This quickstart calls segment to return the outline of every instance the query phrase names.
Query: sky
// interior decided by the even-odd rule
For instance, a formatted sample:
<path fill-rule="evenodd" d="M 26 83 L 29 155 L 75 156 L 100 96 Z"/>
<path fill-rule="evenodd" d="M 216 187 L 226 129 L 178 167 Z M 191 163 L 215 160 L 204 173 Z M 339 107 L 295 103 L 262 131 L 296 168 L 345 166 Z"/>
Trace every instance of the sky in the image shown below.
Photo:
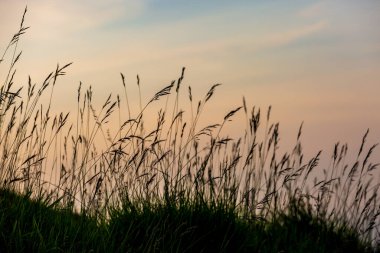
<path fill-rule="evenodd" d="M 206 121 L 219 122 L 227 112 L 242 104 L 242 95 L 250 106 L 258 106 L 264 110 L 272 104 L 272 121 L 280 121 L 280 138 L 284 149 L 294 145 L 299 125 L 304 121 L 302 142 L 307 155 L 312 155 L 322 148 L 329 156 L 336 142 L 347 143 L 352 151 L 358 150 L 361 139 L 366 130 L 370 129 L 368 144 L 380 143 L 380 14 L 380 1 L 356 1 L 344 0 L 316 1 L 302 0 L 298 1 L 200 0 L 102 0 L 98 1 L 0 0 L 0 50 L 4 49 L 18 27 L 24 9 L 27 4 L 26 26 L 31 26 L 18 45 L 23 51 L 22 59 L 18 66 L 17 82 L 25 85 L 29 74 L 36 83 L 41 83 L 49 72 L 54 70 L 57 64 L 73 63 L 61 79 L 55 92 L 54 105 L 56 109 L 65 111 L 76 108 L 76 91 L 80 81 L 87 86 L 92 85 L 95 97 L 101 106 L 110 92 L 116 93 L 121 92 L 120 72 L 124 73 L 131 96 L 132 103 L 138 104 L 136 74 L 140 76 L 143 101 L 147 101 L 158 90 L 180 76 L 182 67 L 186 67 L 184 86 L 191 86 L 195 97 L 201 99 L 212 84 L 222 83 L 202 116 Z M 227 130 L 236 133 L 241 125 L 238 117 Z M 1 64 L 0 72 L 5 70 Z M 380 151 L 375 155 L 380 158 Z"/>

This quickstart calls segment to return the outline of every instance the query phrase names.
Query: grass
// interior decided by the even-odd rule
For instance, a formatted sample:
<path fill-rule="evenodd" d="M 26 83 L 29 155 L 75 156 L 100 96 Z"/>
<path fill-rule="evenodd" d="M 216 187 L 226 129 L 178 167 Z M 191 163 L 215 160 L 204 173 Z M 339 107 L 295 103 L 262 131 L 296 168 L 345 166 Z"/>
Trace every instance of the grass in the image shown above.
<path fill-rule="evenodd" d="M 149 203 L 137 209 L 135 205 L 131 203 L 119 210 L 113 210 L 109 221 L 98 223 L 92 217 L 88 217 L 84 214 L 80 215 L 64 209 L 47 205 L 42 199 L 36 200 L 30 200 L 30 196 L 26 195 L 22 196 L 7 190 L 0 191 L 1 214 L 0 225 L 1 230 L 0 247 L 1 252 L 23 252 L 32 250 L 34 252 L 171 252 L 324 252 L 371 252 L 371 248 L 360 240 L 358 234 L 342 226 L 317 219 L 296 205 L 292 206 L 288 214 L 282 214 L 270 222 L 264 221 L 248 222 L 238 217 L 234 210 L 218 205 L 207 205 L 203 203 L 189 203 L 174 206 L 167 204 L 153 206 Z"/>
<path fill-rule="evenodd" d="M 18 41 L 28 28 L 24 26 L 25 10 L 19 30 L 12 38 L 1 59 L 1 65 L 9 54 L 9 67 L 0 90 L 0 251 L 107 252 L 379 252 L 379 182 L 373 179 L 379 164 L 371 163 L 371 156 L 376 145 L 367 147 L 366 132 L 356 158 L 352 165 L 346 162 L 348 146 L 336 144 L 329 167 L 320 167 L 319 162 L 321 152 L 305 162 L 301 142 L 302 124 L 299 131 L 294 149 L 290 153 L 279 154 L 279 124 L 270 121 L 270 106 L 265 114 L 258 108 L 249 109 L 244 98 L 241 106 L 234 108 L 218 123 L 199 127 L 199 119 L 220 84 L 213 85 L 203 98 L 195 103 L 190 85 L 187 89 L 189 113 L 182 109 L 184 67 L 179 78 L 154 94 L 145 106 L 140 98 L 138 113 L 134 113 L 130 106 L 125 76 L 120 74 L 124 96 L 108 97 L 103 105 L 98 108 L 92 101 L 93 91 L 91 87 L 85 90 L 81 83 L 78 88 L 76 112 L 53 114 L 52 101 L 55 86 L 70 64 L 56 67 L 40 85 L 34 84 L 30 77 L 26 86 L 19 89 L 13 87 L 16 66 L 21 54 L 17 49 Z M 237 113 L 244 113 L 246 129 L 236 140 L 223 135 L 223 127 L 230 122 Z M 147 110 L 153 106 L 158 108 L 156 126 L 146 126 Z M 111 128 L 110 122 L 119 122 L 119 126 Z M 140 94 L 140 78 L 136 76 Z"/>

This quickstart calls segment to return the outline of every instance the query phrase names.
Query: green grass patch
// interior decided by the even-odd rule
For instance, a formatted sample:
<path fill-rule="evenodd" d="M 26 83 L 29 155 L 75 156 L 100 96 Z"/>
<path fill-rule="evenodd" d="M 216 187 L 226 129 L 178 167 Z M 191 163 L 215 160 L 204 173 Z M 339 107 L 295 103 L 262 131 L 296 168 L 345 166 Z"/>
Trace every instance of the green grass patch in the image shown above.
<path fill-rule="evenodd" d="M 43 199 L 31 200 L 29 195 L 20 195 L 7 190 L 0 190 L 0 252 L 7 252 L 157 252 L 334 252 L 373 252 L 372 246 L 362 241 L 356 232 L 335 224 L 318 219 L 299 206 L 293 205 L 287 214 L 280 214 L 275 219 L 268 221 L 248 221 L 240 218 L 234 210 L 222 204 L 191 203 L 187 202 L 179 206 L 173 203 L 156 204 L 146 203 L 144 205 L 128 203 L 121 209 L 111 211 L 111 216 L 108 221 L 85 215 L 80 215 L 56 206 L 48 206 Z"/>

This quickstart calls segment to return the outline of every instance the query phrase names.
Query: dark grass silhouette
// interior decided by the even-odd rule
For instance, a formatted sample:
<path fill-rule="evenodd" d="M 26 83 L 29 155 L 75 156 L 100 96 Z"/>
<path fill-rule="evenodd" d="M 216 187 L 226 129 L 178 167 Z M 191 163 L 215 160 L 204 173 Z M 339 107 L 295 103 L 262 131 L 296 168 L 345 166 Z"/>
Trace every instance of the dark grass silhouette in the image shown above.
<path fill-rule="evenodd" d="M 213 97 L 219 84 L 213 85 L 202 100 L 194 102 L 191 87 L 187 88 L 189 112 L 184 111 L 179 96 L 182 91 L 185 67 L 179 78 L 154 94 L 144 106 L 140 98 L 140 109 L 136 114 L 130 109 L 125 75 L 121 74 L 124 100 L 118 94 L 115 99 L 110 95 L 99 109 L 92 101 L 92 87 L 84 91 L 81 83 L 78 87 L 76 112 L 54 114 L 51 103 L 55 86 L 70 64 L 56 67 L 39 86 L 29 78 L 27 86 L 18 89 L 14 88 L 15 67 L 21 56 L 17 47 L 20 37 L 28 28 L 24 26 L 25 10 L 19 30 L 12 38 L 1 59 L 1 64 L 9 54 L 10 65 L 0 90 L 0 157 L 1 211 L 0 216 L 1 250 L 8 251 L 111 252 L 368 252 L 379 251 L 379 198 L 377 194 L 379 183 L 374 177 L 379 164 L 371 163 L 371 155 L 376 146 L 367 147 L 366 141 L 369 131 L 365 134 L 355 162 L 351 165 L 346 163 L 347 145 L 336 144 L 329 167 L 322 167 L 318 164 L 321 152 L 306 162 L 302 152 L 301 138 L 302 124 L 299 131 L 294 149 L 289 153 L 279 154 L 279 123 L 270 123 L 270 107 L 264 115 L 259 108 L 249 109 L 244 98 L 242 105 L 233 109 L 218 123 L 200 127 L 198 122 L 207 104 Z M 223 135 L 223 127 L 230 122 L 236 113 L 244 113 L 246 129 L 237 140 Z M 147 127 L 144 123 L 147 109 L 153 105 L 158 108 L 156 126 Z M 109 122 L 119 122 L 117 129 L 111 128 Z M 48 95 L 48 103 L 39 102 L 44 95 Z M 138 75 L 137 84 L 140 88 L 140 80 Z M 157 106 L 161 100 L 164 106 Z"/>
<path fill-rule="evenodd" d="M 73 252 L 77 249 L 85 250 L 97 245 L 97 239 L 100 239 L 101 233 L 97 225 L 96 221 L 84 215 L 75 214 L 70 210 L 61 209 L 45 202 L 43 199 L 34 200 L 30 200 L 30 195 L 19 195 L 7 190 L 0 190 L 0 252 L 26 252 L 69 251 Z"/>
<path fill-rule="evenodd" d="M 110 220 L 106 222 L 97 223 L 93 217 L 88 217 L 84 214 L 75 214 L 70 210 L 63 209 L 56 205 L 49 205 L 43 199 L 31 200 L 29 195 L 19 195 L 7 190 L 0 190 L 0 197 L 0 248 L 2 252 L 23 252 L 27 251 L 40 252 L 169 252 L 328 252 L 371 252 L 370 246 L 363 243 L 356 232 L 341 226 L 317 219 L 297 205 L 293 205 L 287 214 L 280 214 L 276 219 L 269 222 L 265 221 L 248 222 L 240 218 L 232 209 L 224 208 L 220 205 L 214 206 L 202 203 L 187 203 L 179 206 L 167 204 L 155 206 L 148 204 L 137 209 L 135 204 L 130 203 L 121 210 L 113 211 Z"/>

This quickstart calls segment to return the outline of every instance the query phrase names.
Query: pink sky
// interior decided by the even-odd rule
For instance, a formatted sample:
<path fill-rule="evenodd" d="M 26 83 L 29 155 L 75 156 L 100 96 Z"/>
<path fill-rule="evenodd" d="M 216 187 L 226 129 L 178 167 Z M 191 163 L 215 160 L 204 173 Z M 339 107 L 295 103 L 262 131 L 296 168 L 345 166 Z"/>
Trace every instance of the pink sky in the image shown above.
<path fill-rule="evenodd" d="M 17 30 L 24 7 L 28 4 L 26 24 L 31 27 L 18 46 L 24 51 L 18 69 L 17 84 L 25 84 L 29 73 L 35 82 L 42 82 L 46 75 L 55 68 L 56 64 L 74 63 L 68 70 L 68 74 L 60 80 L 54 101 L 55 110 L 67 111 L 76 106 L 76 90 L 80 80 L 87 86 L 92 85 L 100 107 L 110 92 L 115 93 L 121 92 L 120 71 L 125 74 L 131 97 L 132 103 L 138 105 L 136 75 L 140 74 L 143 97 L 145 102 L 158 90 L 180 75 L 182 66 L 186 67 L 184 86 L 191 86 L 196 97 L 200 100 L 212 84 L 223 83 L 203 115 L 206 123 L 219 122 L 229 110 L 241 105 L 243 94 L 250 106 L 256 105 L 266 109 L 269 104 L 273 106 L 272 121 L 280 121 L 280 137 L 284 147 L 288 149 L 294 142 L 300 123 L 304 120 L 303 143 L 307 155 L 311 155 L 323 148 L 329 155 L 336 141 L 349 142 L 349 148 L 356 150 L 366 129 L 370 129 L 369 144 L 380 142 L 380 20 L 380 1 L 262 1 L 188 1 L 150 0 L 134 1 L 115 0 L 107 1 L 53 1 L 41 0 L 27 1 L 1 0 L 0 5 L 0 49 L 4 49 L 13 34 Z M 237 117 L 231 124 L 230 131 L 238 131 L 242 118 Z M 0 71 L 2 77 L 6 68 L 1 64 Z"/>

